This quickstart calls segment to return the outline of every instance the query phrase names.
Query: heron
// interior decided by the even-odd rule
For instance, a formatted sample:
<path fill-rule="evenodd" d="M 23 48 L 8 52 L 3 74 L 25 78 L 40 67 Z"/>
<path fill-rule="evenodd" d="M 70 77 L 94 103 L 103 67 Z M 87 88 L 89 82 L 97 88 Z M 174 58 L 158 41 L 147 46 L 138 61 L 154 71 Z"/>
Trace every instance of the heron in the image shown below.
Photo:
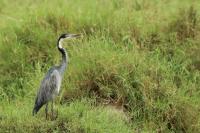
<path fill-rule="evenodd" d="M 57 47 L 62 56 L 62 58 L 61 62 L 59 66 L 54 66 L 50 68 L 45 76 L 41 82 L 40 87 L 37 93 L 37 95 L 35 99 L 35 104 L 33 110 L 33 117 L 39 111 L 42 106 L 46 104 L 45 112 L 46 114 L 46 120 L 48 116 L 48 103 L 51 102 L 51 107 L 52 117 L 53 115 L 53 108 L 54 100 L 58 95 L 60 91 L 61 84 L 64 73 L 68 65 L 68 55 L 66 50 L 62 47 L 63 45 L 63 41 L 69 39 L 80 37 L 80 34 L 68 34 L 64 33 L 66 34 L 61 34 L 57 42 Z"/>

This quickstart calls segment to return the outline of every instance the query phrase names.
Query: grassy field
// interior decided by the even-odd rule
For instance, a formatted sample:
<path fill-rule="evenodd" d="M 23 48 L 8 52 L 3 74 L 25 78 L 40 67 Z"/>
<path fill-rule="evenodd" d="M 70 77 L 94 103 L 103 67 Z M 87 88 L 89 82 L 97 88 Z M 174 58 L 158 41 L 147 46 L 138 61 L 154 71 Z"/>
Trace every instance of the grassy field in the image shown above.
<path fill-rule="evenodd" d="M 153 132 L 162 133 L 200 133 L 200 2 L 196 0 L 85 0 L 54 0 L 48 1 L 34 0 L 0 0 L 0 132 L 4 133 L 9 132 L 59 132 L 82 133 L 149 133 Z M 56 110 L 58 110 L 58 118 L 55 120 L 45 120 L 45 112 L 43 107 L 35 118 L 31 115 L 37 90 L 43 77 L 49 68 L 55 64 L 59 64 L 61 56 L 56 47 L 56 41 L 60 34 L 67 33 L 79 33 L 83 34 L 83 38 L 68 42 L 66 48 L 69 53 L 70 61 L 69 66 L 62 82 L 62 91 L 60 95 L 56 100 Z"/>

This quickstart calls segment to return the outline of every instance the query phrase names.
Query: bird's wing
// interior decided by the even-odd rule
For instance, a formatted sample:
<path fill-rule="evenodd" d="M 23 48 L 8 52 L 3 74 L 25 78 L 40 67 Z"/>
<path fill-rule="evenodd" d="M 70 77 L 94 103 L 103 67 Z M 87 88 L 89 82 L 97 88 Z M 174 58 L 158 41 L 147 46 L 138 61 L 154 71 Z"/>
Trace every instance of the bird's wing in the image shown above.
<path fill-rule="evenodd" d="M 43 99 L 45 100 L 49 100 L 49 97 L 50 99 L 52 95 L 55 90 L 58 86 L 59 80 L 59 74 L 58 70 L 55 69 L 53 70 L 50 69 L 49 71 L 43 80 L 40 87 L 39 93 L 41 93 L 40 96 L 47 99 Z"/>
<path fill-rule="evenodd" d="M 41 85 L 37 95 L 35 103 L 35 107 L 39 110 L 42 106 L 43 105 L 53 98 L 53 96 L 56 90 L 59 86 L 60 83 L 59 76 L 60 78 L 58 70 L 54 69 L 50 69 L 41 83 Z"/>

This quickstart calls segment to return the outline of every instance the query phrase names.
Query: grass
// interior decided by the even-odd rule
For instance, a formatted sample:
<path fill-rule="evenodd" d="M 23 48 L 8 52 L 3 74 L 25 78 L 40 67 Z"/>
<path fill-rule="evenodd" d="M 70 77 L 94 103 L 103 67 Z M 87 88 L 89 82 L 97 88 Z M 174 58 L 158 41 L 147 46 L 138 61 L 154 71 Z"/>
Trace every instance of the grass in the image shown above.
<path fill-rule="evenodd" d="M 45 119 L 44 114 L 44 109 L 35 117 L 30 117 L 31 113 L 29 110 L 33 107 L 29 102 L 9 103 L 3 104 L 3 112 L 6 111 L 6 113 L 0 118 L 6 120 L 0 122 L 3 126 L 0 130 L 11 132 L 15 131 L 18 132 L 75 132 L 114 132 L 130 132 L 130 127 L 126 123 L 127 121 L 123 113 L 118 111 L 113 112 L 113 109 L 109 107 L 105 107 L 98 106 L 93 108 L 91 100 L 83 99 L 80 101 L 74 101 L 67 105 L 63 105 L 56 108 L 59 110 L 59 119 L 53 121 L 49 121 Z M 11 119 L 10 116 L 14 116 Z M 27 119 L 28 116 L 31 119 Z"/>
<path fill-rule="evenodd" d="M 0 64 L 1 68 L 0 73 L 0 132 L 72 132 L 76 133 L 91 132 L 102 133 L 106 132 L 111 133 L 122 132 L 126 133 L 133 132 L 200 132 L 200 87 L 200 56 L 199 52 L 200 32 L 200 23 L 199 10 L 200 6 L 198 1 L 178 0 L 163 1 L 153 0 L 134 1 L 126 0 L 94 1 L 90 0 L 84 1 L 78 0 L 74 1 L 70 0 L 66 1 L 59 0 L 50 2 L 37 0 L 33 2 L 29 0 L 22 1 L 2 0 L 0 3 Z M 56 102 L 56 108 L 60 114 L 56 120 L 45 120 L 44 110 L 43 108 L 35 118 L 31 116 L 35 96 L 40 83 L 47 70 L 54 64 L 59 64 L 60 56 L 56 48 L 56 39 L 62 32 L 77 33 L 81 33 L 85 36 L 81 39 L 67 42 L 66 48 L 69 53 L 70 59 L 70 63 L 62 83 L 62 91 Z"/>

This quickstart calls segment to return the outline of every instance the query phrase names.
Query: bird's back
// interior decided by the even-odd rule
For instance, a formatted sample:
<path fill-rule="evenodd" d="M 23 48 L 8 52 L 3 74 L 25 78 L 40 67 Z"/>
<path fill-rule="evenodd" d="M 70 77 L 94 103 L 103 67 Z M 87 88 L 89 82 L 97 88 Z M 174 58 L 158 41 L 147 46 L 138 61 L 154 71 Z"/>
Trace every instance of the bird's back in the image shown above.
<path fill-rule="evenodd" d="M 40 88 L 38 91 L 37 96 L 35 101 L 35 105 L 33 110 L 33 114 L 37 113 L 42 106 L 49 101 L 54 99 L 56 95 L 57 96 L 59 94 L 61 83 L 62 78 L 57 67 L 52 67 L 47 73 L 45 77 L 44 78 L 41 83 Z"/>

